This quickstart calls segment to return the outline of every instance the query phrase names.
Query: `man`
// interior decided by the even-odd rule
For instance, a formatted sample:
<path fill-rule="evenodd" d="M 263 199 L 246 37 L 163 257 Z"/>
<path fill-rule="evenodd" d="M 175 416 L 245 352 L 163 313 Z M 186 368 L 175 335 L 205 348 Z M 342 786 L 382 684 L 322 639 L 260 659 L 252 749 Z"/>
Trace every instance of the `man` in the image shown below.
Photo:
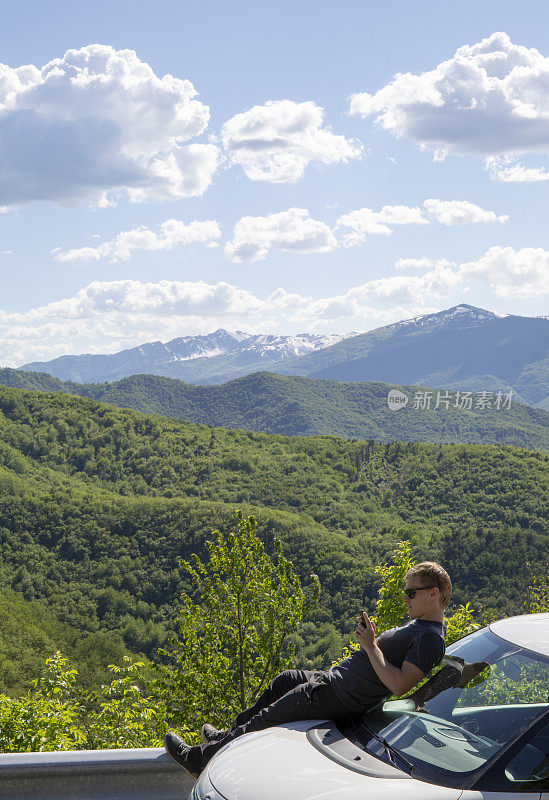
<path fill-rule="evenodd" d="M 302 719 L 339 719 L 360 715 L 386 697 L 403 695 L 423 679 L 426 674 L 442 660 L 445 650 L 444 610 L 448 607 L 452 589 L 450 578 L 444 569 L 436 562 L 422 562 L 412 567 L 405 576 L 404 600 L 410 619 L 405 625 L 386 631 L 376 639 L 374 625 L 364 611 L 357 619 L 355 633 L 361 648 L 327 671 L 289 670 L 278 675 L 260 696 L 254 705 L 239 714 L 228 731 L 217 731 L 210 725 L 203 725 L 202 733 L 206 743 L 191 747 L 172 731 L 165 735 L 164 748 L 174 760 L 196 777 L 219 749 L 242 734 Z"/>

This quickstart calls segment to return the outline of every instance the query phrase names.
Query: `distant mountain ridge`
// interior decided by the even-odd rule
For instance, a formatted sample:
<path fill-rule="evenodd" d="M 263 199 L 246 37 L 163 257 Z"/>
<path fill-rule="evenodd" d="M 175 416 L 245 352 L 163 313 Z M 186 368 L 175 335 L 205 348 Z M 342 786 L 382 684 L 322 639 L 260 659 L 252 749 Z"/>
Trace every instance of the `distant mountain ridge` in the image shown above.
<path fill-rule="evenodd" d="M 545 317 L 534 318 L 500 314 L 466 304 L 461 304 L 452 308 L 387 325 L 362 334 L 317 336 L 305 333 L 297 336 L 252 335 L 239 332 L 231 333 L 221 329 L 207 336 L 181 337 L 165 344 L 156 341 L 110 355 L 63 356 L 48 362 L 32 362 L 19 369 L 48 373 L 62 380 L 71 380 L 83 383 L 112 381 L 135 374 L 147 373 L 175 378 L 197 384 L 218 384 L 255 372 L 266 370 L 284 374 L 344 381 L 379 381 L 388 383 L 476 391 L 514 391 L 517 401 L 549 410 L 549 319 Z"/>
<path fill-rule="evenodd" d="M 435 409 L 436 391 L 430 409 L 413 409 L 413 397 L 420 387 L 400 386 L 377 382 L 345 382 L 274 374 L 265 372 L 252 374 L 221 385 L 197 386 L 161 376 L 135 375 L 112 383 L 90 384 L 63 382 L 47 374 L 0 368 L 0 386 L 67 393 L 123 407 L 213 426 L 287 435 L 333 435 L 357 439 L 373 439 L 380 442 L 399 441 L 449 442 L 514 445 L 549 452 L 549 413 L 520 404 L 512 404 L 510 409 L 459 410 L 452 407 Z M 406 393 L 410 401 L 407 407 L 396 411 L 389 410 L 387 399 L 389 390 L 395 388 Z"/>
<path fill-rule="evenodd" d="M 240 331 L 230 332 L 221 328 L 210 334 L 180 337 L 165 343 L 158 341 L 148 343 L 112 354 L 90 354 L 62 356 L 47 362 L 32 362 L 19 368 L 26 371 L 46 372 L 60 379 L 81 382 L 113 381 L 134 374 L 165 374 L 172 377 L 180 377 L 178 373 L 188 369 L 186 362 L 201 363 L 227 359 L 249 372 L 271 366 L 288 357 L 294 357 L 332 345 L 354 333 L 318 335 L 303 333 L 292 336 L 265 334 L 250 334 Z"/>

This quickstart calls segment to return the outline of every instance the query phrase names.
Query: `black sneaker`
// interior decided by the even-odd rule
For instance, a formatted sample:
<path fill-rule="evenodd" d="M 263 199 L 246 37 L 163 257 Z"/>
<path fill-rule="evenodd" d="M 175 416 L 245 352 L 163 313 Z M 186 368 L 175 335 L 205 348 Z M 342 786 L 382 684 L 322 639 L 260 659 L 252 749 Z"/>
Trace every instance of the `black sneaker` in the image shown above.
<path fill-rule="evenodd" d="M 171 731 L 164 736 L 164 747 L 169 756 L 181 766 L 195 778 L 198 778 L 200 771 L 189 765 L 189 753 L 192 748 L 180 737 L 175 733 Z"/>
<path fill-rule="evenodd" d="M 206 722 L 202 727 L 200 733 L 203 741 L 207 743 L 223 737 L 226 735 L 227 731 L 222 730 L 218 730 L 212 725 Z"/>

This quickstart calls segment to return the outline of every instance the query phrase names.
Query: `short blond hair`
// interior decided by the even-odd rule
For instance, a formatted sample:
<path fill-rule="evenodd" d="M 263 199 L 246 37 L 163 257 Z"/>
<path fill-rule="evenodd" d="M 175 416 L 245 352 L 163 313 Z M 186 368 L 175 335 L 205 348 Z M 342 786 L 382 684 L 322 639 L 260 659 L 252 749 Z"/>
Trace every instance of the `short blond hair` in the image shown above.
<path fill-rule="evenodd" d="M 442 604 L 444 609 L 448 607 L 452 593 L 452 585 L 451 580 L 448 574 L 441 565 L 435 562 L 425 561 L 414 565 L 406 572 L 405 579 L 414 576 L 419 578 L 424 585 L 430 584 L 439 588 L 440 595 Z"/>

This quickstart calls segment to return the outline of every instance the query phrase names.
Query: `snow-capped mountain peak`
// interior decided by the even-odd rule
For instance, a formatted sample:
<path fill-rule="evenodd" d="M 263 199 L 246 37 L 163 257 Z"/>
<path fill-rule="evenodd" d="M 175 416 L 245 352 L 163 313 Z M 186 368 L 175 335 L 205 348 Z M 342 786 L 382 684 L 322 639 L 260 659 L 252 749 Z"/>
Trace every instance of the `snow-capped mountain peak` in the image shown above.
<path fill-rule="evenodd" d="M 462 322 L 473 325 L 481 323 L 489 319 L 496 318 L 502 318 L 510 315 L 491 311 L 466 304 L 461 304 L 440 312 L 436 312 L 418 316 L 395 323 L 393 327 L 419 327 L 437 325 L 444 325 L 450 322 Z"/>

